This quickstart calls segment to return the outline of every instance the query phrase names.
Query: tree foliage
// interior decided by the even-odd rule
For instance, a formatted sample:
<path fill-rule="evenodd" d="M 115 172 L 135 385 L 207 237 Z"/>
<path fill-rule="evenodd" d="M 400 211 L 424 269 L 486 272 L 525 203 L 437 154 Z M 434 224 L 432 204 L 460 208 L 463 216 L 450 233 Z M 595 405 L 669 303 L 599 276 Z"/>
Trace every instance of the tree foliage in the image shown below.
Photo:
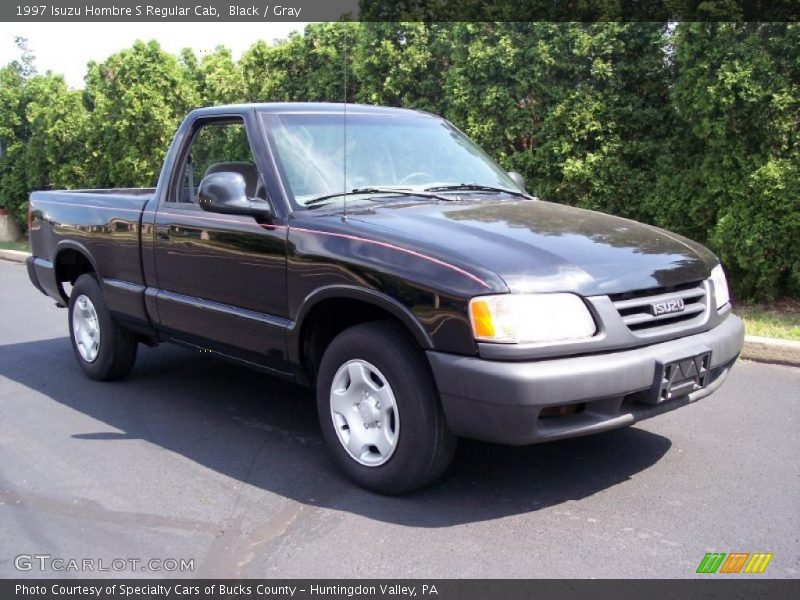
<path fill-rule="evenodd" d="M 401 23 L 370 22 L 360 26 L 353 48 L 353 75 L 358 83 L 357 101 L 368 104 L 399 106 L 442 114 L 446 109 L 444 89 L 442 85 L 443 74 L 449 70 L 452 50 L 450 25 L 417 23 Z"/>
<path fill-rule="evenodd" d="M 101 187 L 151 185 L 157 176 L 170 141 L 187 110 L 197 104 L 198 95 L 176 57 L 163 51 L 156 41 L 145 43 L 137 41 L 132 47 L 112 55 L 102 63 L 90 63 L 84 93 L 84 101 L 90 112 L 86 138 L 90 153 L 88 164 L 89 184 Z"/>
<path fill-rule="evenodd" d="M 284 40 L 255 42 L 238 60 L 223 46 L 199 58 L 188 49 L 173 57 L 153 42 L 140 42 L 88 67 L 84 90 L 69 90 L 60 75 L 36 73 L 34 58 L 24 39 L 17 40 L 21 57 L 0 70 L 0 203 L 24 220 L 27 195 L 33 188 L 152 185 L 177 124 L 194 106 L 253 101 L 347 101 L 415 108 L 444 115 L 479 142 L 500 163 L 525 175 L 530 190 L 543 198 L 635 218 L 671 229 L 710 245 L 724 262 L 739 297 L 763 299 L 800 294 L 800 157 L 800 26 L 792 23 L 691 23 L 607 22 L 585 23 L 426 23 L 424 22 L 316 23 Z M 395 5 L 398 19 L 413 13 L 417 4 Z M 717 11 L 722 3 L 700 3 L 696 10 Z"/>
<path fill-rule="evenodd" d="M 29 190 L 49 187 L 64 188 L 86 180 L 85 142 L 88 114 L 83 105 L 81 91 L 68 90 L 62 76 L 49 74 L 31 77 L 26 87 L 27 104 L 26 113 L 30 137 L 25 147 L 24 155 L 25 181 Z"/>
<path fill-rule="evenodd" d="M 307 26 L 303 36 L 293 32 L 284 42 L 270 45 L 263 41 L 258 41 L 244 53 L 240 61 L 244 76 L 247 100 L 253 102 L 320 101 L 341 102 L 344 98 L 345 63 L 349 74 L 353 72 L 352 53 L 348 51 L 346 60 L 344 48 L 354 45 L 359 27 L 352 23 L 338 22 L 333 23 L 318 23 Z M 353 101 L 354 89 L 352 77 L 348 83 L 348 101 Z"/>
<path fill-rule="evenodd" d="M 668 213 L 661 221 L 685 232 L 706 236 L 733 274 L 738 290 L 746 296 L 774 297 L 786 293 L 800 294 L 800 246 L 800 147 L 797 140 L 800 127 L 800 27 L 788 24 L 721 24 L 714 26 L 694 23 L 683 25 L 677 30 L 675 91 L 672 97 L 686 142 L 683 152 L 670 153 L 675 162 L 666 172 L 674 175 L 673 185 L 664 192 L 674 201 L 681 196 L 689 217 Z M 696 55 L 705 57 L 704 69 L 697 64 Z"/>

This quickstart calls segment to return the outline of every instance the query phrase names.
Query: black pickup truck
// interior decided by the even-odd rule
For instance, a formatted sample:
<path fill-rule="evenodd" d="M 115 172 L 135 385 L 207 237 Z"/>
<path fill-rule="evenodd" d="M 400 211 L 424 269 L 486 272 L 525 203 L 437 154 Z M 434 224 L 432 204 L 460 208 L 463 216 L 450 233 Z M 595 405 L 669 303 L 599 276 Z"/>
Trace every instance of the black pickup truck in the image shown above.
<path fill-rule="evenodd" d="M 451 460 L 458 436 L 519 445 L 602 432 L 685 405 L 710 394 L 722 384 L 742 348 L 744 326 L 732 313 L 725 276 L 715 256 L 701 245 L 674 234 L 625 219 L 541 201 L 527 194 L 519 174 L 504 172 L 451 123 L 430 114 L 401 109 L 335 104 L 258 104 L 203 108 L 188 115 L 171 144 L 156 188 L 34 192 L 31 197 L 29 275 L 35 287 L 69 309 L 69 326 L 76 359 L 88 376 L 102 381 L 126 376 L 133 367 L 139 343 L 177 342 L 315 387 L 322 432 L 337 463 L 359 484 L 382 493 L 401 493 L 434 482 Z"/>

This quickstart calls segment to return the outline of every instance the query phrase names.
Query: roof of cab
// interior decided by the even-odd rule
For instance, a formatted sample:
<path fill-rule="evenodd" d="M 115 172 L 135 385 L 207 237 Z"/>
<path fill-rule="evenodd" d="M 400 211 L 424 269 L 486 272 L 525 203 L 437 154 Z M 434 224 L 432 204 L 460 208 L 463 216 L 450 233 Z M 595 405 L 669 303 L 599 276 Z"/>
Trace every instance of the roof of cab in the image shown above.
<path fill-rule="evenodd" d="M 196 109 L 192 111 L 196 116 L 232 113 L 240 113 L 251 110 L 270 113 L 302 113 L 337 114 L 344 113 L 346 105 L 347 114 L 379 114 L 435 117 L 435 115 L 421 111 L 401 108 L 347 103 L 299 102 L 282 102 L 278 103 L 255 103 L 212 106 Z"/>

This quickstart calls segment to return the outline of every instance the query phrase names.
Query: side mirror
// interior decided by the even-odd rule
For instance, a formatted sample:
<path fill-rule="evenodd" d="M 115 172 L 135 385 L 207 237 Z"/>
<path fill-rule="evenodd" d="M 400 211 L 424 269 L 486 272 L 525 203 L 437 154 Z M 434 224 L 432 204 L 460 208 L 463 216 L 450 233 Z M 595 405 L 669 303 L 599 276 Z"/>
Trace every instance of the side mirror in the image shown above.
<path fill-rule="evenodd" d="M 245 178 L 240 174 L 233 172 L 217 172 L 205 176 L 200 183 L 198 191 L 199 206 L 205 211 L 226 214 L 249 215 L 263 218 L 272 215 L 268 202 L 251 200 L 247 195 Z"/>
<path fill-rule="evenodd" d="M 507 173 L 509 176 L 520 189 L 520 190 L 525 191 L 525 181 L 522 175 L 518 172 L 514 171 L 511 171 Z"/>

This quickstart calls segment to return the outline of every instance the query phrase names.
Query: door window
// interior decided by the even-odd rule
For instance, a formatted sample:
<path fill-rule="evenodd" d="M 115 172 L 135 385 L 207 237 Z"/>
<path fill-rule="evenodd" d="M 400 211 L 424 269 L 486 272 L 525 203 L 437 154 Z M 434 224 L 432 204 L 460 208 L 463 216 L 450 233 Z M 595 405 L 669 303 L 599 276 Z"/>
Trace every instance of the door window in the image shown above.
<path fill-rule="evenodd" d="M 194 134 L 188 151 L 183 160 L 179 178 L 171 200 L 180 204 L 189 205 L 197 203 L 197 191 L 204 176 L 212 173 L 230 171 L 239 173 L 245 178 L 247 195 L 252 198 L 267 199 L 266 190 L 261 175 L 257 169 L 244 124 L 241 120 L 214 121 L 201 125 Z"/>

